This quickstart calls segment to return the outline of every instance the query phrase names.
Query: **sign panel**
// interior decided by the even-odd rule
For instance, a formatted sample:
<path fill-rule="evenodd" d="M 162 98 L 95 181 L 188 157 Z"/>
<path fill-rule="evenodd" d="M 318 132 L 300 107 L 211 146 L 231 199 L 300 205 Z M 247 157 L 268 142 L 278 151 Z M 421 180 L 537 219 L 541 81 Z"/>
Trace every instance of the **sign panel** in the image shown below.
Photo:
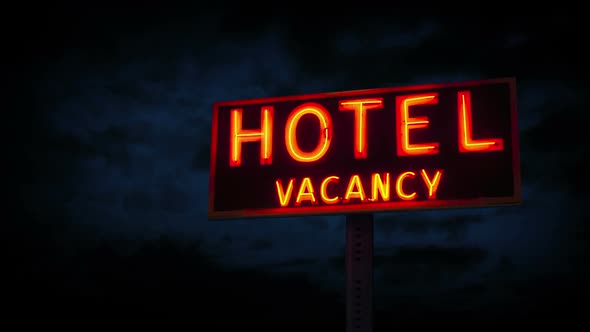
<path fill-rule="evenodd" d="M 507 78 L 486 81 L 399 87 L 215 103 L 213 113 L 210 171 L 209 219 L 352 213 L 451 207 L 469 207 L 514 204 L 520 203 L 520 174 L 515 79 Z"/>

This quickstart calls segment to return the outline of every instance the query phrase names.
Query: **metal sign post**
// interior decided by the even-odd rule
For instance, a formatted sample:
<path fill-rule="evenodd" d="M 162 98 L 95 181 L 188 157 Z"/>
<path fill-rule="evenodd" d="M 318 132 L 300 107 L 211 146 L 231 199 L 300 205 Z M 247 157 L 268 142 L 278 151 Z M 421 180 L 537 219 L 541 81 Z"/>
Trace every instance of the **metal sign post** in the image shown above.
<path fill-rule="evenodd" d="M 348 214 L 346 217 L 346 332 L 369 332 L 373 331 L 373 214 Z"/>

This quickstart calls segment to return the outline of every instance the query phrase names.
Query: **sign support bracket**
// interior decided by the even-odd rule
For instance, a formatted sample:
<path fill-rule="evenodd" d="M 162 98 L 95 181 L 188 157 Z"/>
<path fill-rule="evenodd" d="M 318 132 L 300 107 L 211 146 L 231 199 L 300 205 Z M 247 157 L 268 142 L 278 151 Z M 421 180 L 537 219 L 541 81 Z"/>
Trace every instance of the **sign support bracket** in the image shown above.
<path fill-rule="evenodd" d="M 373 214 L 368 214 L 347 214 L 346 217 L 346 325 L 346 332 L 373 332 L 373 242 Z"/>

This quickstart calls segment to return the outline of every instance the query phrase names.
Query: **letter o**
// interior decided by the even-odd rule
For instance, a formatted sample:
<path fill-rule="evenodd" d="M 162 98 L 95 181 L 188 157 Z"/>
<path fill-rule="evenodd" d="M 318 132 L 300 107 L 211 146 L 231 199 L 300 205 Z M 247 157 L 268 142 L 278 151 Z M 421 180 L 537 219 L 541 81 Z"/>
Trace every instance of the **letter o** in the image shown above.
<path fill-rule="evenodd" d="M 289 154 L 294 160 L 307 163 L 316 161 L 322 158 L 326 153 L 330 145 L 331 139 L 332 123 L 330 115 L 324 107 L 316 103 L 306 103 L 299 106 L 292 111 L 287 120 L 285 128 L 285 142 L 286 148 Z M 303 116 L 309 114 L 314 115 L 320 122 L 320 138 L 318 144 L 314 150 L 309 152 L 302 151 L 297 143 L 296 130 L 299 121 Z"/>

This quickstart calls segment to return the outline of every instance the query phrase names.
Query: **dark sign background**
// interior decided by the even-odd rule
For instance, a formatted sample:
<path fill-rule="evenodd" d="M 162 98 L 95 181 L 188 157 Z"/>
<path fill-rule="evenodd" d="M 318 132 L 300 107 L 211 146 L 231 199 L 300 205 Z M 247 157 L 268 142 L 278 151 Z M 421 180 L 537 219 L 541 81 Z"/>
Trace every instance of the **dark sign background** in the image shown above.
<path fill-rule="evenodd" d="M 238 217 L 292 214 L 335 213 L 360 209 L 377 211 L 407 208 L 501 204 L 516 203 L 520 200 L 517 143 L 513 137 L 515 125 L 514 80 L 507 79 L 483 82 L 384 89 L 267 99 L 215 104 L 211 176 L 210 217 Z M 311 100 L 325 107 L 332 117 L 333 137 L 328 151 L 318 162 L 300 163 L 290 157 L 285 147 L 284 134 L 287 117 L 295 107 Z M 274 106 L 273 138 L 273 165 L 259 165 L 260 142 L 242 143 L 242 166 L 229 167 L 230 113 L 231 108 L 243 108 L 243 129 L 259 129 L 261 106 Z M 397 96 L 429 92 L 438 92 L 438 104 L 411 106 L 410 117 L 428 116 L 429 128 L 410 130 L 410 140 L 413 144 L 439 142 L 439 153 L 434 155 L 410 156 L 397 156 L 396 149 L 397 138 L 395 100 Z M 340 182 L 330 183 L 330 195 L 343 195 L 351 175 L 360 175 L 366 195 L 371 196 L 371 173 L 390 173 L 391 201 L 386 203 L 363 203 L 353 200 L 347 204 L 338 203 L 339 209 L 329 208 L 319 199 L 319 185 L 324 178 L 333 175 L 340 176 Z M 460 153 L 458 139 L 458 119 L 457 91 L 471 90 L 473 139 L 500 138 L 504 139 L 504 151 Z M 338 111 L 338 102 L 344 99 L 383 97 L 383 108 L 367 111 L 367 159 L 354 160 L 354 111 Z M 305 116 L 300 120 L 297 130 L 298 143 L 304 152 L 315 149 L 320 133 L 317 117 Z M 301 207 L 292 207 L 303 177 L 310 177 L 319 202 L 309 210 L 310 202 L 304 202 Z M 395 182 L 398 175 L 406 171 L 414 171 L 417 177 L 403 181 L 406 192 L 417 191 L 418 197 L 410 204 L 401 204 L 395 192 Z M 436 169 L 444 170 L 438 189 L 436 201 L 427 199 L 427 188 L 419 174 L 420 169 L 425 169 L 432 180 Z M 291 177 L 296 179 L 288 208 L 280 208 L 274 180 L 282 179 L 284 189 Z"/>

